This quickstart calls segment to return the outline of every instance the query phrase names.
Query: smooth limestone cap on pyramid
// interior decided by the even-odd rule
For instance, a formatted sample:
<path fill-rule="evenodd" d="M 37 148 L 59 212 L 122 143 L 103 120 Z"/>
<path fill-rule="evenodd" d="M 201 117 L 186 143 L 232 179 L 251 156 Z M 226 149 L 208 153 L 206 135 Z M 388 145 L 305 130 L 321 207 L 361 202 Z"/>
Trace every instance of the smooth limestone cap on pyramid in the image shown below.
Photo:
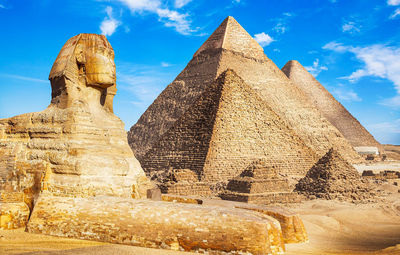
<path fill-rule="evenodd" d="M 155 100 L 128 133 L 128 141 L 139 161 L 143 162 L 147 154 L 174 125 L 196 101 L 205 90 L 216 80 L 219 75 L 228 69 L 232 69 L 248 86 L 255 90 L 258 95 L 282 120 L 286 122 L 303 141 L 306 146 L 311 148 L 319 157 L 323 155 L 332 147 L 338 148 L 347 159 L 354 161 L 361 159 L 352 147 L 336 128 L 326 120 L 318 110 L 309 101 L 306 95 L 292 83 L 280 69 L 264 54 L 263 49 L 243 28 L 234 18 L 228 16 L 204 44 L 200 47 L 186 67 L 177 77 Z M 182 137 L 170 138 L 179 141 Z M 233 178 L 235 173 L 231 173 Z"/>
<path fill-rule="evenodd" d="M 380 143 L 376 141 L 374 137 L 367 131 L 357 119 L 320 84 L 299 62 L 295 60 L 291 60 L 281 69 L 293 83 L 297 87 L 302 90 L 309 100 L 343 135 L 354 147 L 361 147 L 370 146 L 377 147 L 381 153 L 383 149 Z"/>
<path fill-rule="evenodd" d="M 228 16 L 206 41 L 196 52 L 193 57 L 198 56 L 201 52 L 214 49 L 224 49 L 239 52 L 244 56 L 249 57 L 265 60 L 266 58 L 263 49 L 247 32 L 232 16 Z"/>

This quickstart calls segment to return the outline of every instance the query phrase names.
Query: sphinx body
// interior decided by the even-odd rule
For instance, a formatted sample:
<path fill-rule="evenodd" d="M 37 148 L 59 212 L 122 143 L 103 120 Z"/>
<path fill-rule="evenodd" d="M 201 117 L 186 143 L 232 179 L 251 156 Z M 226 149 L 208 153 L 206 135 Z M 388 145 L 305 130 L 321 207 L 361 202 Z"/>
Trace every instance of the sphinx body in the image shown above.
<path fill-rule="evenodd" d="M 9 221 L 4 221 L 3 228 L 11 228 L 20 226 L 29 213 L 26 206 L 32 209 L 40 192 L 45 191 L 57 196 L 82 197 L 105 195 L 123 197 L 144 197 L 147 190 L 151 185 L 128 145 L 123 122 L 113 114 L 113 98 L 116 93 L 116 81 L 113 49 L 104 36 L 92 34 L 80 34 L 67 41 L 54 63 L 49 77 L 52 88 L 52 101 L 45 111 L 25 114 L 0 120 L 0 170 L 1 180 L 0 187 L 2 208 L 6 208 L 5 203 L 18 204 L 20 214 L 11 216 Z"/>

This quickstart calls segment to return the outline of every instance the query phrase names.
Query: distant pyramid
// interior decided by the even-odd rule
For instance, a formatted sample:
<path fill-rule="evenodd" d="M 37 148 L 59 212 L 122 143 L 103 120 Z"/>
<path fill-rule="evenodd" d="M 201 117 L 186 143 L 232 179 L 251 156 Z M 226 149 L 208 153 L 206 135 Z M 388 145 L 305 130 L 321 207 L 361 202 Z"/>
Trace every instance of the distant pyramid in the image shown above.
<path fill-rule="evenodd" d="M 152 147 L 141 160 L 142 167 L 149 173 L 155 173 L 159 171 L 167 171 L 171 169 L 189 169 L 196 173 L 199 180 L 211 183 L 223 182 L 242 173 L 244 169 L 253 162 L 259 159 L 265 159 L 280 167 L 281 173 L 286 176 L 291 175 L 304 176 L 317 159 L 315 154 L 298 136 L 259 96 L 257 92 L 248 85 L 232 70 L 228 69 L 214 82 L 206 90 L 196 101 Z"/>
<path fill-rule="evenodd" d="M 301 179 L 297 185 L 295 190 L 308 196 L 314 196 L 318 198 L 333 199 L 338 198 L 342 200 L 363 200 L 372 197 L 371 191 L 373 187 L 366 182 L 362 180 L 356 169 L 348 162 L 334 149 L 330 149 L 307 173 L 305 177 Z"/>
<path fill-rule="evenodd" d="M 281 69 L 287 76 L 299 89 L 303 91 L 313 105 L 320 110 L 324 117 L 330 121 L 342 134 L 354 147 L 360 147 L 371 146 L 376 147 L 382 152 L 382 147 L 368 131 L 362 126 L 358 120 L 351 115 L 344 106 L 335 99 L 298 61 L 291 60 Z"/>

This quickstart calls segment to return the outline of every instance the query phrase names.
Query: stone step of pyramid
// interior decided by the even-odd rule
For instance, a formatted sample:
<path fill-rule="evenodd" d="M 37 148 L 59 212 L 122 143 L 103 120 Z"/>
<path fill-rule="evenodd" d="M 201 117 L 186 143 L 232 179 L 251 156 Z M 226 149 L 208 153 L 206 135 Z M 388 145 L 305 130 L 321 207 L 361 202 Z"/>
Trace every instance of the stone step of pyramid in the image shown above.
<path fill-rule="evenodd" d="M 249 178 L 243 177 L 245 178 L 237 178 L 230 180 L 227 186 L 227 190 L 235 192 L 244 193 L 248 193 L 255 194 L 253 193 L 272 192 L 285 192 L 289 191 L 288 180 L 284 179 L 259 179 Z"/>
<path fill-rule="evenodd" d="M 161 192 L 166 194 L 170 194 L 186 196 L 192 196 L 196 195 L 197 196 L 208 197 L 212 195 L 212 193 L 209 184 L 204 182 L 190 182 L 180 181 L 182 182 L 174 183 L 170 183 L 164 184 L 160 186 Z"/>
<path fill-rule="evenodd" d="M 227 200 L 257 204 L 262 204 L 285 203 L 293 203 L 300 202 L 300 197 L 297 193 L 289 192 L 269 192 L 252 194 L 226 191 L 225 191 L 219 195 L 222 199 Z"/>

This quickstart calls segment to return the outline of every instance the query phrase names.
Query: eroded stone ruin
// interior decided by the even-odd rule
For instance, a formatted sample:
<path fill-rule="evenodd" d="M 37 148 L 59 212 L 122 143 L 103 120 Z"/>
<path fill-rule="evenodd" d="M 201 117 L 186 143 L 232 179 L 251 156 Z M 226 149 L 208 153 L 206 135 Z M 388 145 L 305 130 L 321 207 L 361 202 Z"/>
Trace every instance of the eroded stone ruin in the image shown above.
<path fill-rule="evenodd" d="M 199 49 L 186 67 L 166 89 L 155 100 L 128 133 L 128 141 L 144 170 L 150 177 L 157 180 L 167 193 L 186 195 L 210 194 L 214 196 L 218 195 L 240 201 L 278 202 L 294 200 L 289 193 L 294 187 L 293 178 L 302 178 L 318 159 L 326 154 L 331 147 L 337 148 L 345 160 L 354 163 L 362 160 L 348 140 L 329 121 L 310 100 L 301 87 L 295 85 L 264 53 L 262 48 L 232 17 L 228 17 L 222 23 Z M 271 162 L 272 167 L 279 167 L 279 174 L 270 180 L 288 181 L 288 186 L 283 185 L 276 189 L 267 185 L 260 189 L 245 189 L 246 184 L 252 186 L 265 177 L 247 177 L 242 175 L 253 163 L 259 161 Z M 175 178 L 168 177 L 181 171 L 194 173 L 190 180 Z M 243 183 L 243 189 L 232 183 Z M 264 167 L 265 172 L 272 168 Z M 211 191 L 207 190 L 207 186 L 211 186 Z"/>
<path fill-rule="evenodd" d="M 49 75 L 52 88 L 52 103 L 42 112 L 30 113 L 0 120 L 0 217 L 2 230 L 27 226 L 27 232 L 148 247 L 187 251 L 240 254 L 244 253 L 261 254 L 283 254 L 285 243 L 307 241 L 307 234 L 298 215 L 281 209 L 264 207 L 251 207 L 207 206 L 188 203 L 173 203 L 143 199 L 154 186 L 147 178 L 128 145 L 122 121 L 113 114 L 112 104 L 116 89 L 116 81 L 113 49 L 105 37 L 93 34 L 80 34 L 67 41 L 57 58 Z M 224 78 L 238 79 L 232 72 Z M 266 108 L 268 113 L 279 121 L 271 110 Z M 190 174 L 183 177 L 189 179 L 193 178 Z M 236 95 L 230 92 L 226 95 Z"/>

